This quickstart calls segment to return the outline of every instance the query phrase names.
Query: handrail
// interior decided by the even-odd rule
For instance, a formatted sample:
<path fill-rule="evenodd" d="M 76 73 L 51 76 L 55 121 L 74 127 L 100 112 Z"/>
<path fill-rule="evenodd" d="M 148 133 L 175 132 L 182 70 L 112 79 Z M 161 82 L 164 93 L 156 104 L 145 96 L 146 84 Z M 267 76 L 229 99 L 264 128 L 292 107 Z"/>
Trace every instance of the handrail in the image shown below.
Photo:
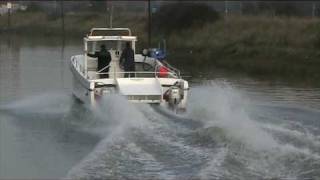
<path fill-rule="evenodd" d="M 114 71 L 113 73 L 115 77 L 116 77 L 116 75 L 120 74 L 124 74 L 128 73 L 128 74 L 132 73 L 137 74 L 154 74 L 156 78 L 159 73 L 160 75 L 160 72 L 158 72 L 158 68 L 162 66 L 163 65 L 156 65 L 154 69 L 154 71 L 116 71 L 114 67 Z M 179 78 L 180 77 L 180 73 L 177 69 L 178 73 L 171 69 L 175 69 L 172 67 L 168 69 L 172 71 L 167 72 L 169 73 L 169 75 Z M 109 72 L 106 73 L 102 73 L 103 70 L 111 66 L 110 63 L 109 65 L 96 72 L 95 74 L 99 75 L 110 74 L 108 75 L 113 74 Z"/>
<path fill-rule="evenodd" d="M 122 72 L 114 72 L 117 74 L 134 73 L 139 74 L 156 74 L 154 72 L 150 72 L 140 71 L 124 71 Z M 112 74 L 110 72 L 106 73 L 100 73 L 96 72 L 95 74 Z"/>
<path fill-rule="evenodd" d="M 107 75 L 105 74 L 112 75 L 110 74 L 114 73 L 114 80 L 116 77 L 116 75 L 123 74 L 127 74 L 125 73 L 131 74 L 135 74 L 135 77 L 140 74 L 140 75 L 142 74 L 146 75 L 149 74 L 154 75 L 155 78 L 158 78 L 158 74 L 160 74 L 160 72 L 158 72 L 154 71 L 156 72 L 151 71 L 153 72 L 139 71 L 124 71 L 122 72 L 113 72 L 101 73 L 97 72 L 94 74 L 99 75 Z M 177 75 L 175 73 L 169 72 L 169 76 L 177 77 Z M 101 78 L 96 78 L 99 79 Z M 130 78 L 129 76 L 128 78 Z"/>
<path fill-rule="evenodd" d="M 180 78 L 180 71 L 178 70 L 174 70 L 176 69 L 172 67 L 168 67 L 166 66 L 164 67 L 169 68 L 169 73 L 172 75 L 178 77 L 176 78 Z M 159 67 L 164 66 L 162 65 L 159 64 L 155 66 L 155 73 L 157 71 Z M 168 65 L 170 66 L 169 63 Z"/>
<path fill-rule="evenodd" d="M 180 78 L 180 70 L 179 70 L 176 68 L 172 66 L 172 65 L 165 61 L 163 61 L 164 65 L 165 63 L 167 67 L 170 67 L 168 68 L 176 72 L 176 73 Z"/>
<path fill-rule="evenodd" d="M 125 73 L 131 74 L 135 74 L 135 76 L 139 75 L 140 74 L 154 74 L 154 77 L 157 78 L 160 76 L 158 75 L 162 72 L 158 72 L 159 68 L 160 67 L 165 65 L 161 64 L 157 64 L 154 68 L 154 71 L 117 71 L 115 65 L 113 70 L 113 72 L 104 72 L 102 71 L 112 66 L 109 64 L 98 71 L 94 71 L 94 74 L 99 75 L 103 75 L 107 74 L 111 75 L 113 73 L 115 78 L 120 74 L 127 74 Z M 168 63 L 166 62 L 162 62 L 166 65 L 165 67 L 169 69 L 168 76 L 168 78 L 181 78 L 180 75 L 180 71 L 172 66 Z M 72 62 L 78 71 L 83 73 L 85 73 L 81 71 L 84 71 L 83 67 L 76 61 L 74 55 L 71 59 Z M 99 79 L 101 78 L 97 78 L 95 79 Z M 89 76 L 88 77 L 89 79 Z"/>
<path fill-rule="evenodd" d="M 110 64 L 106 66 L 98 71 L 98 73 L 102 72 L 104 70 L 109 67 L 110 67 Z"/>

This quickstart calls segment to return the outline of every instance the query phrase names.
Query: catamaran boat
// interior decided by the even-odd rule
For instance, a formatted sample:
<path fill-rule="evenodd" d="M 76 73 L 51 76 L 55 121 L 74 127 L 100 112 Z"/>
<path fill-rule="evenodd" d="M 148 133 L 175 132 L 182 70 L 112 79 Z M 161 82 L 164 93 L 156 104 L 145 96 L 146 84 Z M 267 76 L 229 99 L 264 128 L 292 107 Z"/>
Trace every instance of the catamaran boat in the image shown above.
<path fill-rule="evenodd" d="M 103 96 L 107 96 L 113 93 L 117 93 L 127 98 L 129 102 L 140 103 L 145 103 L 163 106 L 180 112 L 186 110 L 187 97 L 189 88 L 187 81 L 182 79 L 180 75 L 180 71 L 173 67 L 165 61 L 159 52 L 145 49 L 141 54 L 134 53 L 134 59 L 135 71 L 131 72 L 124 71 L 119 64 L 122 51 L 124 49 L 126 42 L 129 42 L 135 53 L 137 37 L 132 35 L 130 28 L 92 28 L 89 34 L 83 38 L 84 46 L 84 54 L 76 55 L 71 57 L 70 65 L 73 76 L 73 93 L 75 97 L 85 103 L 95 106 L 99 105 L 99 101 L 101 101 Z M 97 69 L 97 58 L 88 57 L 87 53 L 94 53 L 103 44 L 110 53 L 111 57 L 111 63 L 106 67 L 101 69 Z M 109 78 L 99 78 L 104 74 L 108 74 Z M 125 77 L 125 73 L 134 74 L 134 76 Z M 109 72 L 103 72 L 104 69 L 109 67 Z"/>

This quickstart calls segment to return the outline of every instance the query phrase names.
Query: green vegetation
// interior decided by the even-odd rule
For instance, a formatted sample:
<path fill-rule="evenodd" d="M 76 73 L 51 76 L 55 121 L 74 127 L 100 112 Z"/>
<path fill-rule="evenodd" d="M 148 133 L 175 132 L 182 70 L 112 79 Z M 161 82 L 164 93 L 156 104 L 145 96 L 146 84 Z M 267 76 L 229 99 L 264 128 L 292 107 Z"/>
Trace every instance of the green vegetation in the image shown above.
<path fill-rule="evenodd" d="M 255 75 L 294 78 L 305 80 L 320 81 L 320 18 L 276 16 L 249 16 L 251 15 L 220 17 L 215 15 L 198 25 L 196 19 L 188 22 L 183 21 L 183 24 L 191 23 L 192 25 L 178 29 L 182 26 L 176 26 L 174 31 L 168 31 L 169 27 L 159 28 L 158 32 L 153 34 L 153 45 L 157 45 L 158 41 L 164 37 L 167 41 L 167 45 L 170 61 L 187 63 L 193 66 L 204 67 L 210 65 L 235 71 L 244 72 Z M 62 29 L 61 18 L 53 18 L 49 15 L 40 11 L 34 12 L 20 12 L 13 14 L 12 21 L 11 32 L 28 35 L 46 36 L 63 35 Z M 71 37 L 80 38 L 92 27 L 103 27 L 108 23 L 107 14 L 88 12 L 82 12 L 81 14 L 73 13 L 65 14 L 65 30 L 64 34 L 69 38 Z M 113 27 L 127 27 L 131 28 L 134 34 L 139 37 L 138 49 L 146 48 L 147 36 L 147 16 L 143 13 L 139 14 L 131 12 L 116 12 L 113 21 Z M 0 19 L 0 27 L 6 27 L 7 17 L 3 15 Z M 159 20 L 157 26 L 165 26 Z M 178 17 L 175 21 L 180 22 Z M 182 14 L 187 12 L 181 10 Z M 154 18 L 158 18 L 155 13 Z M 3 30 L 2 33 L 8 33 Z M 173 19 L 170 23 L 174 23 Z"/>
<path fill-rule="evenodd" d="M 200 27 L 209 22 L 214 22 L 219 19 L 219 14 L 215 10 L 204 4 L 195 3 L 189 2 L 182 3 L 172 3 L 162 6 L 159 11 L 154 14 L 152 19 L 153 27 L 153 31 L 157 33 L 163 33 L 168 34 L 173 33 L 177 33 L 182 30 L 196 28 Z"/>
<path fill-rule="evenodd" d="M 107 16 L 108 15 L 97 12 L 92 12 L 72 13 L 64 14 L 64 32 L 63 30 L 61 14 L 57 17 L 54 15 L 41 11 L 24 11 L 26 12 L 19 11 L 21 12 L 14 13 L 11 17 L 11 23 L 10 32 L 27 35 L 36 33 L 40 36 L 55 35 L 59 35 L 66 34 L 70 37 L 75 37 L 82 36 L 87 33 L 93 27 L 105 27 L 108 21 Z M 146 18 L 138 14 L 127 12 L 129 13 L 122 13 L 114 17 L 113 22 L 114 27 L 120 26 L 124 24 L 131 27 L 134 31 L 138 29 L 142 29 L 141 24 L 144 20 Z M 7 29 L 7 16 L 0 16 L 0 29 L 5 30 Z"/>
<path fill-rule="evenodd" d="M 170 51 L 182 51 L 189 54 L 190 58 L 187 62 L 196 66 L 200 62 L 206 65 L 210 65 L 214 64 L 215 66 L 245 72 L 256 75 L 266 75 L 283 76 L 304 79 L 313 79 L 320 80 L 320 19 L 303 18 L 250 16 L 229 16 L 216 22 L 197 29 L 189 29 L 173 35 L 168 38 L 168 42 Z M 186 62 L 185 57 L 180 58 Z"/>
<path fill-rule="evenodd" d="M 86 35 L 92 27 L 109 27 L 109 20 L 108 13 L 104 14 L 100 12 L 84 11 L 80 13 L 72 12 L 64 14 L 64 27 L 62 24 L 62 20 L 61 15 L 52 15 L 52 14 L 36 10 L 38 11 L 21 11 L 14 13 L 11 17 L 11 25 L 9 30 L 7 27 L 7 15 L 0 16 L 0 34 L 5 34 L 9 33 L 18 34 L 22 36 L 36 36 L 40 37 L 57 36 L 64 36 L 70 39 L 79 39 Z M 129 27 L 134 35 L 138 36 L 139 39 L 138 48 L 141 49 L 146 46 L 147 42 L 147 37 L 146 28 L 147 19 L 144 14 L 140 14 L 129 12 L 122 11 L 120 12 L 114 13 L 113 22 L 113 27 Z"/>

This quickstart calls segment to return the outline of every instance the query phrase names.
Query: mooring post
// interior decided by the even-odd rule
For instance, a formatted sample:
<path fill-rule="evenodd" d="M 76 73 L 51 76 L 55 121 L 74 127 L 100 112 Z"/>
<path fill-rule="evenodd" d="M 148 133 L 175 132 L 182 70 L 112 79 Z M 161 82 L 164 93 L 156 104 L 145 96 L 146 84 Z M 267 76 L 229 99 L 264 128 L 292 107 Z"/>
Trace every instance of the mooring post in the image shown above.
<path fill-rule="evenodd" d="M 65 31 L 64 18 L 64 7 L 63 0 L 61 0 L 61 5 L 60 3 L 61 7 L 61 16 L 62 30 L 63 36 Z"/>
<path fill-rule="evenodd" d="M 225 16 L 227 16 L 229 12 L 228 1 L 226 0 L 225 3 Z"/>
<path fill-rule="evenodd" d="M 312 17 L 315 17 L 316 15 L 316 5 L 313 1 L 312 6 Z"/>
<path fill-rule="evenodd" d="M 12 6 L 11 2 L 7 2 L 7 7 L 8 13 L 7 11 L 8 16 L 7 23 L 7 29 L 9 30 L 11 27 L 11 10 Z"/>

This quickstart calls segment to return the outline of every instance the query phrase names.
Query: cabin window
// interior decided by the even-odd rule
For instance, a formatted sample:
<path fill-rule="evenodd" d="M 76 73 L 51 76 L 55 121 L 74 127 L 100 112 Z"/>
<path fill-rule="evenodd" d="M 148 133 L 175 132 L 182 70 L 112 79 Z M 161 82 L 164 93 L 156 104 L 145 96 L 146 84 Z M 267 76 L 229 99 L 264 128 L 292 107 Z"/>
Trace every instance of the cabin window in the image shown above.
<path fill-rule="evenodd" d="M 88 51 L 91 52 L 100 51 L 100 47 L 103 43 L 105 45 L 107 50 L 120 50 L 120 51 L 124 49 L 125 47 L 125 41 L 91 41 L 93 42 L 88 42 Z"/>
<path fill-rule="evenodd" d="M 103 43 L 105 45 L 107 50 L 113 49 L 113 50 L 117 49 L 117 41 L 95 41 L 93 42 L 88 42 L 88 51 L 91 52 L 100 51 L 100 47 Z"/>

